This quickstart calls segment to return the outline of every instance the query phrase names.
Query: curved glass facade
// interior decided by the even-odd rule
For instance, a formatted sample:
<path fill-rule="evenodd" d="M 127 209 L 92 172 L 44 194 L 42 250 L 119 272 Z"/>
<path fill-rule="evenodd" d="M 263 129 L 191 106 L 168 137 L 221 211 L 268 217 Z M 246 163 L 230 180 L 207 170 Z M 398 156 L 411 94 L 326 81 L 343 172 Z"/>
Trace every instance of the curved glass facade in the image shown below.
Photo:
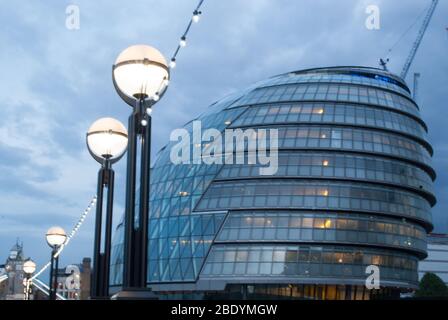
<path fill-rule="evenodd" d="M 278 170 L 271 176 L 260 176 L 261 164 L 173 164 L 170 160 L 170 151 L 175 142 L 168 143 L 158 154 L 151 176 L 151 199 L 149 228 L 148 285 L 161 294 L 169 292 L 174 297 L 234 297 L 235 290 L 244 290 L 244 296 L 315 298 L 372 298 L 376 294 L 365 289 L 366 267 L 373 265 L 380 268 L 382 293 L 417 286 L 417 262 L 426 256 L 426 233 L 432 230 L 431 208 L 436 202 L 433 190 L 434 171 L 431 166 L 432 147 L 427 140 L 427 129 L 405 83 L 399 77 L 379 69 L 358 67 L 333 67 L 290 72 L 264 80 L 213 104 L 198 119 L 202 124 L 202 130 L 213 128 L 221 132 L 227 129 L 254 129 L 260 139 L 264 133 L 256 129 L 278 129 Z M 120 223 L 115 236 L 112 263 L 111 284 L 120 286 L 122 273 L 123 227 Z M 190 122 L 183 127 L 191 134 L 194 124 Z M 210 148 L 207 144 L 192 145 L 190 147 Z M 246 140 L 245 150 L 248 156 L 251 152 Z"/>
<path fill-rule="evenodd" d="M 346 210 L 356 212 L 374 213 L 421 220 L 424 223 L 431 224 L 430 204 L 422 197 L 413 193 L 383 186 L 381 187 L 358 183 L 310 181 L 262 179 L 258 180 L 245 180 L 234 182 L 217 182 L 210 186 L 196 209 L 202 211 L 232 209 L 269 208 L 276 208 L 313 209 Z"/>
<path fill-rule="evenodd" d="M 429 174 L 423 170 L 417 167 L 404 162 L 391 159 L 387 159 L 364 155 L 354 154 L 330 154 L 322 152 L 303 152 L 299 153 L 286 151 L 279 154 L 278 163 L 278 169 L 274 177 L 320 178 L 331 179 L 376 182 L 384 184 L 391 184 L 399 186 L 405 186 L 425 193 L 425 196 L 434 201 L 433 196 L 433 183 Z M 226 180 L 243 179 L 261 177 L 260 172 L 261 165 L 235 164 L 231 165 L 225 165 L 219 172 L 217 178 L 221 180 Z"/>
<path fill-rule="evenodd" d="M 425 168 L 431 165 L 431 157 L 429 151 L 420 143 L 405 137 L 395 134 L 373 130 L 346 128 L 339 126 L 306 126 L 277 126 L 279 138 L 279 147 L 286 149 L 290 148 L 297 149 L 334 149 L 358 152 L 381 154 L 418 162 Z"/>
<path fill-rule="evenodd" d="M 229 215 L 228 220 L 219 233 L 215 242 L 256 242 L 307 242 L 360 244 L 368 246 L 387 246 L 410 250 L 411 251 L 418 250 L 425 256 L 426 244 L 425 237 L 426 231 L 420 226 L 410 223 L 403 223 L 401 219 L 381 218 L 375 218 L 371 216 L 339 212 L 328 212 L 308 211 L 298 212 L 292 211 L 266 211 L 262 213 L 255 211 L 245 211 L 233 212 Z"/>
<path fill-rule="evenodd" d="M 376 265 L 380 267 L 382 279 L 386 282 L 417 281 L 418 276 L 415 272 L 418 262 L 416 257 L 383 249 L 379 251 L 365 248 L 353 247 L 319 246 L 297 245 L 293 246 L 277 245 L 229 245 L 215 244 L 212 249 L 201 274 L 205 278 L 216 278 L 239 275 L 247 277 L 249 282 L 251 278 L 276 277 L 293 277 L 299 281 L 301 277 L 312 278 L 317 282 L 319 278 L 335 277 L 340 281 L 348 278 L 352 280 L 357 279 L 365 280 L 365 265 Z"/>
<path fill-rule="evenodd" d="M 278 102 L 307 101 L 327 101 L 348 102 L 372 105 L 386 107 L 395 110 L 401 111 L 415 117 L 419 117 L 419 110 L 415 103 L 410 99 L 398 94 L 381 89 L 374 88 L 367 86 L 342 84 L 331 84 L 308 83 L 300 84 L 276 85 L 257 89 L 248 94 L 231 107 L 245 105 L 260 104 Z"/>
<path fill-rule="evenodd" d="M 231 127 L 237 127 L 270 124 L 284 124 L 307 123 L 350 124 L 362 127 L 367 127 L 380 128 L 407 134 L 414 136 L 420 139 L 424 142 L 427 134 L 423 126 L 413 118 L 406 115 L 385 109 L 379 109 L 372 107 L 342 103 L 338 104 L 334 103 L 304 102 L 306 103 L 275 103 L 261 106 L 258 108 L 252 108 L 246 112 L 233 123 Z"/>

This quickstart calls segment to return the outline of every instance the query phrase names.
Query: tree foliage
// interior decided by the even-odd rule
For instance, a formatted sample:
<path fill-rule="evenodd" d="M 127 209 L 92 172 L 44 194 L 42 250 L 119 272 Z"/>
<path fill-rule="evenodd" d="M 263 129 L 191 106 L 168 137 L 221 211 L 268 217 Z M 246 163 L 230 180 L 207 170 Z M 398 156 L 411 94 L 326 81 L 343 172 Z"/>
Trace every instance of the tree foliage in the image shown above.
<path fill-rule="evenodd" d="M 425 274 L 420 281 L 419 288 L 416 292 L 416 297 L 422 297 L 443 298 L 448 298 L 448 288 L 447 286 L 440 277 L 433 273 L 425 273 Z"/>

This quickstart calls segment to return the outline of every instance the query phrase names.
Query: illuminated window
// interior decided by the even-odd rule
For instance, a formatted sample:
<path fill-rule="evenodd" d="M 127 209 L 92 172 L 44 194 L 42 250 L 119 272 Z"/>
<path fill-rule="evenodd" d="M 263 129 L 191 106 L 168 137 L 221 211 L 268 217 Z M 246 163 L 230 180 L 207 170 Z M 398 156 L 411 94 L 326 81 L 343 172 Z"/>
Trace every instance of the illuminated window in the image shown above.
<path fill-rule="evenodd" d="M 381 256 L 378 255 L 374 255 L 373 257 L 372 255 L 371 262 L 374 265 L 380 265 L 381 263 Z"/>
<path fill-rule="evenodd" d="M 323 166 L 328 166 L 329 165 L 329 161 L 327 160 L 323 160 L 322 163 Z"/>
<path fill-rule="evenodd" d="M 334 258 L 335 260 L 333 261 L 337 261 L 339 263 L 343 263 L 343 254 L 338 252 L 334 253 Z"/>
<path fill-rule="evenodd" d="M 322 229 L 326 229 L 331 228 L 332 224 L 332 223 L 331 219 L 315 219 L 315 226 Z"/>

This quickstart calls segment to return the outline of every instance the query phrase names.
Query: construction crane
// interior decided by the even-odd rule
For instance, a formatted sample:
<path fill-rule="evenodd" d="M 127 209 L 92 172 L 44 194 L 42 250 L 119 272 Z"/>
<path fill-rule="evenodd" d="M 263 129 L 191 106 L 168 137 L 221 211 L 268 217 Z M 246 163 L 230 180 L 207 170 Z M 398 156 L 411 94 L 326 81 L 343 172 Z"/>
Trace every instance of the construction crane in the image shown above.
<path fill-rule="evenodd" d="M 437 5 L 439 0 L 432 0 L 431 6 L 430 7 L 424 19 L 423 24 L 420 29 L 416 40 L 414 43 L 410 53 L 409 54 L 405 63 L 402 70 L 400 75 L 402 79 L 405 79 L 419 47 L 422 41 L 424 35 L 430 22 Z"/>
<path fill-rule="evenodd" d="M 439 0 L 433 0 L 427 12 L 422 25 L 419 31 L 417 38 L 413 44 L 413 45 L 400 74 L 401 78 L 405 79 L 419 47 L 429 24 Z M 380 66 L 386 71 L 388 71 L 387 66 L 387 62 L 389 62 L 389 59 L 380 59 Z M 389 52 L 392 50 L 390 48 Z M 406 32 L 410 30 L 408 29 Z"/>

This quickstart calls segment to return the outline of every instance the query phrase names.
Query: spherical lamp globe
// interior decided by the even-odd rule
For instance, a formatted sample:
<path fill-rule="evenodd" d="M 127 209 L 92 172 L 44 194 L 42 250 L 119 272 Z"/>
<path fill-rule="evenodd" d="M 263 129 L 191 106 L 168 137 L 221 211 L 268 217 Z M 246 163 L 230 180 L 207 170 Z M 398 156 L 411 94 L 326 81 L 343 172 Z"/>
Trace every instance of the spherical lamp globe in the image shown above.
<path fill-rule="evenodd" d="M 36 263 L 30 259 L 29 259 L 25 261 L 23 265 L 23 270 L 26 274 L 30 275 L 34 273 L 36 269 Z"/>
<path fill-rule="evenodd" d="M 90 127 L 87 134 L 86 139 L 88 149 L 93 158 L 102 164 L 107 160 L 113 163 L 119 160 L 124 154 L 127 148 L 128 140 L 128 134 L 124 125 L 119 121 L 113 118 L 107 117 L 105 118 L 101 118 L 94 122 Z"/>
<path fill-rule="evenodd" d="M 47 231 L 46 236 L 46 240 L 49 246 L 53 248 L 58 247 L 65 243 L 67 236 L 64 230 L 60 227 L 54 226 L 56 227 L 52 227 Z"/>
<path fill-rule="evenodd" d="M 113 79 L 114 85 L 119 95 L 125 102 L 134 107 L 139 99 L 151 99 L 155 102 L 162 96 L 166 89 L 170 77 L 169 70 L 166 60 L 162 54 L 155 48 L 145 45 L 134 45 L 129 47 L 120 53 L 113 66 Z"/>

